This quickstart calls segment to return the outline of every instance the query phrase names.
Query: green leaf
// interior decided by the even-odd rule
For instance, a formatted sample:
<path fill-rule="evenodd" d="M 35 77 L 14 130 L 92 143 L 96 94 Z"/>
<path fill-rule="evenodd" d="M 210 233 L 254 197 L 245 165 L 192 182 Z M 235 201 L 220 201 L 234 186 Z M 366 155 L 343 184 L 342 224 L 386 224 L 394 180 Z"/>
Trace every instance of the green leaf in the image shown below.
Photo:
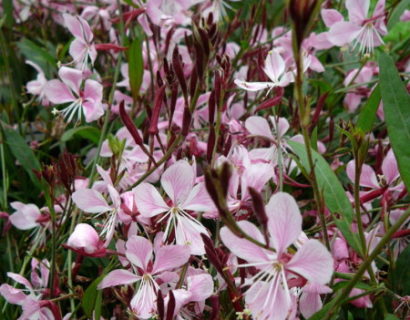
<path fill-rule="evenodd" d="M 96 144 L 98 144 L 100 135 L 100 131 L 97 128 L 89 126 L 84 126 L 80 127 L 74 128 L 68 130 L 62 135 L 61 140 L 61 141 L 65 142 L 70 140 L 75 136 L 79 136 L 81 137 L 89 140 Z"/>
<path fill-rule="evenodd" d="M 345 217 L 347 221 L 351 222 L 353 217 L 353 210 L 349 200 L 346 195 L 345 191 L 342 186 L 337 177 L 324 158 L 320 154 L 313 150 L 312 151 L 312 155 L 315 166 L 315 172 L 319 188 L 324 194 L 325 201 L 327 206 L 331 212 L 341 214 Z M 309 168 L 309 164 L 306 152 L 306 149 L 304 145 L 293 141 L 288 141 L 288 143 L 291 147 L 293 151 L 297 154 L 305 168 Z"/>
<path fill-rule="evenodd" d="M 358 252 L 360 252 L 360 243 L 356 235 L 351 230 L 350 225 L 353 219 L 353 209 L 342 185 L 335 174 L 326 161 L 321 155 L 312 149 L 312 155 L 314 163 L 314 168 L 319 190 L 323 193 L 325 202 L 327 207 L 335 217 L 334 221 L 352 248 Z M 288 141 L 289 144 L 294 152 L 299 158 L 303 166 L 307 169 L 309 169 L 309 164 L 307 155 L 305 145 L 292 141 Z M 336 218 L 334 214 L 340 214 L 341 218 Z"/>
<path fill-rule="evenodd" d="M 410 21 L 401 21 L 394 25 L 394 26 L 384 38 L 383 37 L 384 41 L 397 42 L 408 39 L 409 38 L 410 30 Z"/>
<path fill-rule="evenodd" d="M 381 100 L 381 97 L 380 90 L 379 86 L 375 86 L 377 87 L 374 89 L 365 105 L 363 107 L 359 115 L 357 125 L 363 132 L 367 133 L 371 131 L 373 127 L 373 124 L 376 118 L 376 113 Z"/>
<path fill-rule="evenodd" d="M 392 29 L 396 23 L 400 22 L 400 18 L 404 11 L 410 7 L 410 0 L 401 0 L 397 6 L 396 6 L 391 15 L 387 25 L 388 29 Z"/>
<path fill-rule="evenodd" d="M 42 70 L 49 76 L 54 69 L 57 62 L 55 57 L 50 54 L 50 50 L 41 47 L 32 41 L 26 38 L 22 38 L 17 44 L 18 47 L 27 60 L 29 60 L 39 65 Z"/>
<path fill-rule="evenodd" d="M 101 310 L 101 296 L 98 300 L 99 293 L 101 295 L 102 291 L 97 289 L 98 284 L 102 281 L 106 274 L 104 273 L 92 282 L 87 288 L 84 293 L 82 300 L 82 307 L 87 317 L 92 318 L 93 312 L 96 306 L 100 308 Z"/>
<path fill-rule="evenodd" d="M 2 0 L 3 11 L 4 17 L 4 23 L 7 27 L 11 27 L 12 26 L 14 21 L 13 14 L 13 1 L 11 0 Z"/>
<path fill-rule="evenodd" d="M 380 77 L 380 85 L 381 95 L 384 107 L 385 120 L 392 148 L 397 160 L 401 177 L 406 186 L 407 190 L 410 190 L 410 149 L 408 146 L 410 139 L 410 97 L 404 84 L 401 80 L 392 58 L 384 53 L 380 53 L 379 59 Z"/>
<path fill-rule="evenodd" d="M 409 266 L 410 256 L 410 245 L 405 250 L 401 252 L 396 262 L 395 269 L 390 271 L 390 283 L 392 288 L 394 292 L 397 292 L 400 296 L 410 295 L 410 270 Z"/>
<path fill-rule="evenodd" d="M 19 163 L 26 171 L 29 175 L 32 181 L 37 185 L 39 185 L 39 181 L 33 172 L 33 169 L 37 170 L 41 170 L 41 166 L 32 149 L 28 145 L 24 138 L 15 130 L 2 122 L 2 128 L 4 135 L 6 144 L 7 144 L 11 152 Z"/>
<path fill-rule="evenodd" d="M 132 95 L 134 99 L 139 95 L 139 91 L 141 86 L 143 75 L 144 65 L 143 67 L 142 44 L 142 37 L 137 37 L 132 43 L 129 49 L 129 55 L 128 60 L 129 58 L 128 68 L 130 84 Z"/>
<path fill-rule="evenodd" d="M 384 318 L 384 320 L 399 320 L 399 318 L 398 318 L 393 314 L 387 314 Z"/>

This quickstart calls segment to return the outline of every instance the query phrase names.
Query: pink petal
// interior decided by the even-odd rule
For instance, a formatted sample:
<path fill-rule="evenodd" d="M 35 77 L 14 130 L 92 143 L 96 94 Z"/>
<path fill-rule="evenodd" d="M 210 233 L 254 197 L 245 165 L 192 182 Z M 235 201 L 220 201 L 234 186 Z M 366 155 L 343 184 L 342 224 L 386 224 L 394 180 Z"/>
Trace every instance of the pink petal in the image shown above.
<path fill-rule="evenodd" d="M 104 114 L 104 110 L 101 102 L 103 95 L 103 89 L 102 85 L 98 82 L 90 79 L 85 82 L 84 93 L 84 98 L 85 102 L 83 103 L 83 107 L 85 118 L 87 122 L 91 122 L 96 120 L 100 118 Z"/>
<path fill-rule="evenodd" d="M 363 22 L 363 20 L 367 18 L 368 12 L 369 10 L 370 0 L 346 0 L 346 7 L 348 11 L 349 16 L 349 20 L 355 22 L 359 23 Z"/>
<path fill-rule="evenodd" d="M 33 289 L 33 288 L 30 282 L 25 278 L 19 274 L 14 273 L 12 272 L 8 272 L 7 275 L 9 277 L 14 280 L 14 281 L 23 285 L 28 289 Z"/>
<path fill-rule="evenodd" d="M 203 241 L 200 235 L 201 233 L 205 234 L 209 234 L 208 230 L 198 221 L 192 217 L 182 216 L 178 214 L 175 217 L 177 222 L 175 224 L 175 233 L 176 243 L 179 245 L 186 245 L 192 255 L 201 255 L 205 254 L 205 250 Z M 170 219 L 167 223 L 171 223 Z"/>
<path fill-rule="evenodd" d="M 72 198 L 77 207 L 84 211 L 88 213 L 100 213 L 112 210 L 112 209 L 107 203 L 103 196 L 98 192 L 92 189 L 82 189 L 73 193 Z"/>
<path fill-rule="evenodd" d="M 264 71 L 268 77 L 269 77 L 272 82 L 278 82 L 280 76 L 284 73 L 285 69 L 285 63 L 283 59 L 277 50 L 271 50 L 268 54 L 265 60 L 265 64 Z"/>
<path fill-rule="evenodd" d="M 235 235 L 225 226 L 220 229 L 220 235 L 221 239 L 224 244 L 232 253 L 241 258 L 249 262 L 257 262 L 270 261 L 269 257 L 268 257 L 266 252 L 260 247 L 243 238 L 240 238 Z M 241 221 L 237 223 L 241 229 L 250 236 L 255 239 L 264 244 L 264 238 L 258 228 L 253 224 L 247 221 Z"/>
<path fill-rule="evenodd" d="M 268 282 L 259 281 L 250 287 L 245 294 L 245 301 L 248 309 L 250 309 L 253 315 L 257 315 L 257 319 L 266 320 L 282 320 L 287 319 L 291 309 L 291 299 L 289 291 L 284 289 L 284 281 L 286 281 L 280 272 L 276 272 L 272 280 Z"/>
<path fill-rule="evenodd" d="M 177 245 L 170 245 L 164 246 L 156 250 L 155 255 L 155 261 L 153 267 L 153 274 L 157 274 L 165 271 L 169 271 L 179 267 L 188 262 L 190 255 L 190 251 L 187 246 Z"/>
<path fill-rule="evenodd" d="M 80 70 L 75 69 L 66 67 L 61 67 L 58 73 L 61 80 L 74 92 L 78 95 L 79 95 L 80 88 L 83 76 L 82 71 Z"/>
<path fill-rule="evenodd" d="M 152 317 L 156 312 L 156 300 L 157 296 L 154 287 L 149 281 L 141 283 L 143 284 L 138 288 L 137 292 L 132 299 L 130 303 L 131 308 L 135 315 L 139 319 L 148 319 Z"/>
<path fill-rule="evenodd" d="M 67 245 L 73 248 L 78 249 L 84 249 L 84 251 L 91 254 L 99 249 L 100 245 L 100 239 L 98 234 L 95 229 L 88 224 L 80 223 L 75 228 L 73 232 L 70 236 L 67 242 Z"/>
<path fill-rule="evenodd" d="M 148 183 L 142 183 L 133 189 L 135 200 L 136 205 L 142 216 L 147 217 L 152 217 L 169 210 L 169 206 L 165 203 L 161 196 L 155 187 Z"/>
<path fill-rule="evenodd" d="M 333 260 L 331 254 L 327 250 L 324 245 L 317 240 L 311 239 L 306 242 L 286 265 L 286 269 L 294 272 L 302 276 L 312 283 L 325 284 L 329 282 L 333 272 Z"/>
<path fill-rule="evenodd" d="M 78 16 L 73 16 L 68 14 L 64 14 L 63 16 L 64 20 L 64 24 L 75 37 L 78 38 L 85 40 L 86 42 L 90 42 L 92 40 L 93 36 L 90 27 L 87 22 L 82 17 Z"/>
<path fill-rule="evenodd" d="M 173 202 L 173 206 L 178 206 L 182 204 L 188 197 L 192 189 L 194 184 L 195 174 L 191 166 L 186 160 L 181 160 L 168 167 L 162 175 L 161 180 L 161 185 L 166 193 L 170 197 Z"/>
<path fill-rule="evenodd" d="M 199 212 L 203 212 L 211 210 L 214 208 L 213 202 L 208 193 L 205 187 L 205 183 L 199 183 L 193 187 L 187 198 L 183 204 L 181 204 L 181 208 L 185 210 L 190 210 Z"/>
<path fill-rule="evenodd" d="M 131 236 L 126 243 L 126 256 L 131 262 L 133 264 L 139 267 L 144 270 L 147 270 L 148 262 L 152 259 L 153 247 L 151 242 L 147 239 L 143 237 L 139 236 Z"/>
<path fill-rule="evenodd" d="M 203 273 L 201 274 L 193 275 L 187 277 L 187 286 L 192 295 L 191 297 L 191 301 L 205 301 L 208 297 L 212 295 L 214 288 L 214 283 L 211 275 L 207 273 Z"/>
<path fill-rule="evenodd" d="M 26 296 L 21 289 L 17 289 L 13 287 L 8 284 L 2 284 L 0 287 L 0 295 L 3 296 L 6 301 L 12 304 L 17 304 L 21 305 L 24 301 L 26 298 Z"/>
<path fill-rule="evenodd" d="M 334 9 L 322 9 L 321 12 L 321 16 L 324 22 L 324 23 L 327 27 L 331 27 L 332 25 L 336 23 L 344 20 L 343 17 L 343 15 L 338 11 Z"/>
<path fill-rule="evenodd" d="M 245 127 L 249 132 L 251 135 L 264 137 L 270 140 L 275 140 L 272 134 L 272 131 L 269 126 L 268 122 L 265 118 L 258 116 L 250 116 L 245 122 Z"/>
<path fill-rule="evenodd" d="M 379 184 L 378 183 L 376 174 L 371 166 L 364 164 L 362 167 L 360 179 L 360 185 L 364 187 L 373 188 L 379 188 Z M 352 182 L 353 184 L 355 180 L 355 165 L 354 160 L 352 160 L 347 164 L 346 171 L 347 175 Z"/>
<path fill-rule="evenodd" d="M 88 99 L 92 100 L 96 102 L 101 102 L 103 97 L 103 86 L 98 82 L 94 80 L 89 79 L 85 81 L 84 92 L 84 99 Z"/>
<path fill-rule="evenodd" d="M 49 101 L 50 101 L 54 104 L 60 104 L 74 101 L 76 99 L 71 92 L 67 86 L 59 80 L 54 79 L 47 82 L 45 86 L 44 91 L 45 95 Z"/>
<path fill-rule="evenodd" d="M 276 132 L 275 134 L 279 136 L 279 138 L 283 137 L 288 130 L 290 126 L 288 121 L 286 118 L 282 117 L 277 118 L 270 116 L 270 119 L 274 129 Z"/>
<path fill-rule="evenodd" d="M 342 21 L 333 24 L 328 33 L 328 40 L 335 45 L 342 46 L 351 42 L 358 36 L 362 28 L 360 25 L 354 23 Z"/>
<path fill-rule="evenodd" d="M 119 285 L 124 285 L 131 284 L 139 280 L 141 278 L 129 271 L 121 269 L 117 269 L 112 271 L 105 276 L 103 280 L 99 283 L 98 288 L 98 289 L 102 289 Z"/>
<path fill-rule="evenodd" d="M 247 82 L 242 80 L 236 79 L 235 78 L 234 82 L 237 86 L 245 90 L 250 91 L 257 91 L 267 89 L 274 87 L 274 84 L 271 82 Z"/>
<path fill-rule="evenodd" d="M 280 192 L 273 195 L 265 208 L 268 219 L 268 226 L 272 241 L 272 244 L 279 254 L 283 253 L 289 245 L 296 241 L 302 231 L 302 217 L 295 199 L 290 195 L 284 192 Z"/>
<path fill-rule="evenodd" d="M 390 184 L 399 177 L 400 174 L 399 174 L 397 162 L 394 154 L 392 149 L 390 149 L 384 159 L 382 165 L 382 171 L 387 183 Z"/>
<path fill-rule="evenodd" d="M 262 163 L 258 163 L 252 165 L 247 168 L 242 175 L 241 184 L 241 199 L 245 199 L 249 196 L 248 189 L 250 186 L 258 191 L 261 191 L 265 185 L 274 175 L 274 169 L 271 164 Z"/>
<path fill-rule="evenodd" d="M 40 211 L 36 205 L 31 204 L 25 205 L 23 204 L 16 212 L 9 216 L 9 219 L 12 224 L 17 228 L 22 230 L 26 230 L 34 228 L 38 226 L 40 224 L 36 221 L 41 215 Z"/>

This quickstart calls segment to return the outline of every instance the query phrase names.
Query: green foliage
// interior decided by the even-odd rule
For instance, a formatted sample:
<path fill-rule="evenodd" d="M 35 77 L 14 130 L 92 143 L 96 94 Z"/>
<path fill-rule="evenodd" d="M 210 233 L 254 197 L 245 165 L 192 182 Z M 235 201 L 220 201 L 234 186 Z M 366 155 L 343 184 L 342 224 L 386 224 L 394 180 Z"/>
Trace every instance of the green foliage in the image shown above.
<path fill-rule="evenodd" d="M 397 160 L 401 176 L 408 190 L 410 190 L 410 150 L 408 147 L 410 139 L 410 97 L 404 84 L 401 80 L 394 63 L 393 59 L 385 53 L 380 53 L 379 61 L 380 73 L 380 87 L 382 99 L 384 106 L 385 119 L 392 147 Z"/>

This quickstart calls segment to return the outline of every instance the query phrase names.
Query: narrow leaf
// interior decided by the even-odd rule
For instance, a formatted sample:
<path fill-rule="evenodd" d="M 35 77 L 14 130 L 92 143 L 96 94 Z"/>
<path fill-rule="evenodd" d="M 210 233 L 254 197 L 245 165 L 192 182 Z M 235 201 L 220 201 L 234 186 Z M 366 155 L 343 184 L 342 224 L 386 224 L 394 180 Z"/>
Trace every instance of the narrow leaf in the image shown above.
<path fill-rule="evenodd" d="M 128 68 L 130 84 L 132 95 L 134 99 L 139 95 L 139 92 L 142 82 L 144 68 L 143 64 L 142 47 L 142 42 L 141 38 L 136 38 L 132 43 L 129 50 L 129 58 L 128 56 L 129 61 Z"/>
<path fill-rule="evenodd" d="M 34 176 L 33 170 L 40 170 L 41 166 L 34 153 L 22 136 L 15 130 L 8 126 L 2 123 L 2 127 L 6 143 L 10 149 L 11 152 L 22 167 L 26 170 L 30 177 L 33 182 L 37 185 L 39 182 L 35 175 Z"/>
<path fill-rule="evenodd" d="M 367 133 L 371 131 L 373 127 L 374 122 L 376 118 L 376 113 L 381 100 L 380 89 L 378 85 L 373 91 L 365 105 L 363 107 L 359 115 L 357 125 L 363 132 Z"/>
<path fill-rule="evenodd" d="M 353 211 L 352 206 L 348 198 L 342 185 L 335 174 L 326 161 L 321 155 L 312 149 L 312 155 L 314 163 L 314 168 L 318 186 L 321 192 L 323 192 L 325 202 L 327 207 L 333 215 L 338 214 L 342 217 L 340 219 L 335 217 L 334 221 L 350 245 L 355 251 L 360 252 L 360 246 L 357 237 L 351 230 L 350 225 L 353 219 Z M 295 154 L 299 157 L 300 161 L 304 168 L 309 169 L 309 164 L 306 152 L 306 149 L 304 145 L 293 141 L 288 141 L 288 142 Z"/>
<path fill-rule="evenodd" d="M 398 163 L 400 174 L 408 190 L 410 190 L 410 149 L 407 147 L 410 140 L 410 97 L 404 84 L 401 80 L 392 58 L 384 53 L 380 53 L 379 59 L 380 75 L 380 85 L 381 95 L 384 107 L 384 113 L 391 144 Z"/>

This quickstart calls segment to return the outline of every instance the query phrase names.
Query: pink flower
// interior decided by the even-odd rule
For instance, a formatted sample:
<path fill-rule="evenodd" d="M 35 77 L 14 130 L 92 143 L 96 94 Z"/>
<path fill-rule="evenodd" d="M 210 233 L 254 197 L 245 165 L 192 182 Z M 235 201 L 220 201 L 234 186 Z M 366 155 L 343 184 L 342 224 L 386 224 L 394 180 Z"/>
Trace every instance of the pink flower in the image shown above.
<path fill-rule="evenodd" d="M 89 256 L 97 257 L 104 256 L 106 252 L 103 241 L 99 237 L 95 229 L 89 225 L 84 223 L 79 223 L 75 228 L 73 232 L 70 236 L 67 242 L 67 247 L 81 254 Z"/>
<path fill-rule="evenodd" d="M 155 279 L 165 272 L 178 268 L 187 262 L 190 256 L 189 250 L 185 246 L 175 245 L 171 245 L 160 247 L 154 247 L 150 241 L 140 236 L 132 236 L 126 243 L 126 249 L 125 254 L 130 263 L 132 272 L 127 270 L 119 269 L 110 272 L 102 281 L 97 288 L 101 289 L 119 285 L 127 285 L 139 281 L 135 294 L 130 303 L 132 311 L 136 313 L 136 316 L 143 319 L 147 319 L 153 316 L 156 312 L 156 303 L 157 291 L 161 289 Z M 153 262 L 153 255 L 156 257 Z"/>
<path fill-rule="evenodd" d="M 355 47 L 358 46 L 361 53 L 371 53 L 374 47 L 381 45 L 383 42 L 381 36 L 387 33 L 386 27 L 384 22 L 385 16 L 385 0 L 380 0 L 378 1 L 371 17 L 368 17 L 369 13 L 370 0 L 346 0 L 346 7 L 348 11 L 349 21 L 344 21 L 342 15 L 337 11 L 333 9 L 328 9 L 322 10 L 322 16 L 326 24 L 330 29 L 328 33 L 328 38 L 334 45 L 341 46 L 353 42 Z"/>
<path fill-rule="evenodd" d="M 63 15 L 64 20 L 64 24 L 69 30 L 75 38 L 72 42 L 69 49 L 69 53 L 73 58 L 76 65 L 82 70 L 86 70 L 89 60 L 93 64 L 97 56 L 97 52 L 93 43 L 92 44 L 93 36 L 90 26 L 82 17 L 69 15 L 68 13 Z"/>
<path fill-rule="evenodd" d="M 9 205 L 16 210 L 13 214 L 9 216 L 10 222 L 17 228 L 22 230 L 26 230 L 34 228 L 40 226 L 40 222 L 43 221 L 41 212 L 37 206 L 33 204 L 24 204 L 20 202 L 13 202 Z"/>
<path fill-rule="evenodd" d="M 390 149 L 384 159 L 381 167 L 382 175 L 377 175 L 371 166 L 364 164 L 362 168 L 359 182 L 360 186 L 364 187 L 369 189 L 364 193 L 360 195 L 366 199 L 366 194 L 370 194 L 372 192 L 376 190 L 381 190 L 384 188 L 391 192 L 399 193 L 403 190 L 404 186 L 403 182 L 399 182 L 400 174 L 398 168 L 397 162 L 392 149 Z M 353 159 L 347 163 L 346 172 L 348 177 L 354 184 L 355 178 L 355 164 Z M 370 199 L 371 201 L 374 197 Z"/>
<path fill-rule="evenodd" d="M 285 319 L 292 310 L 292 299 L 287 280 L 294 278 L 301 278 L 315 284 L 323 285 L 330 280 L 333 270 L 333 261 L 331 255 L 318 240 L 307 240 L 292 257 L 286 249 L 297 240 L 302 231 L 302 218 L 294 198 L 288 194 L 280 192 L 272 196 L 265 209 L 268 217 L 268 226 L 270 241 L 269 245 L 274 248 L 275 252 L 260 247 L 246 240 L 235 236 L 227 227 L 223 227 L 220 234 L 222 241 L 235 255 L 249 262 L 238 267 L 255 267 L 259 270 L 253 277 L 246 280 L 250 287 L 245 293 L 245 302 L 255 319 Z M 250 236 L 260 242 L 264 242 L 264 237 L 257 227 L 248 221 L 240 221 L 237 225 Z"/>
<path fill-rule="evenodd" d="M 172 202 L 168 205 L 163 199 L 155 187 L 148 183 L 142 183 L 134 188 L 134 191 L 136 204 L 142 216 L 149 217 L 153 217 L 165 212 L 165 215 L 158 222 L 168 218 L 164 235 L 164 240 L 169 237 L 172 231 L 175 233 L 176 243 L 182 245 L 189 245 L 192 254 L 201 255 L 205 253 L 204 245 L 200 233 L 208 234 L 207 229 L 187 211 L 207 211 L 212 209 L 212 202 L 207 193 L 203 183 L 195 184 L 196 173 L 193 167 L 185 160 L 180 160 L 169 167 L 163 174 L 161 178 L 161 186 Z"/>
<path fill-rule="evenodd" d="M 38 96 L 38 100 L 44 105 L 48 105 L 48 102 L 45 96 L 45 89 L 47 82 L 47 80 L 42 69 L 36 64 L 34 62 L 27 60 L 26 63 L 33 67 L 38 73 L 37 77 L 35 80 L 29 81 L 26 85 L 28 93 L 32 94 L 33 95 Z"/>
<path fill-rule="evenodd" d="M 76 69 L 65 67 L 61 67 L 58 73 L 62 81 L 55 79 L 48 82 L 45 88 L 45 93 L 48 100 L 55 104 L 60 104 L 71 103 L 66 107 L 60 111 L 69 123 L 75 116 L 80 120 L 83 112 L 84 113 L 86 122 L 91 122 L 100 118 L 104 113 L 102 102 L 103 94 L 103 88 L 101 84 L 95 80 L 87 79 L 84 84 L 84 90 L 80 90 L 83 77 L 83 72 Z"/>
<path fill-rule="evenodd" d="M 49 268 L 49 264 L 47 260 L 44 260 L 40 262 L 36 259 L 32 259 L 31 264 L 32 269 L 31 276 L 31 282 L 19 274 L 8 272 L 7 276 L 19 284 L 23 285 L 24 289 L 18 289 L 13 287 L 8 284 L 2 284 L 0 287 L 0 294 L 5 298 L 8 303 L 20 305 L 23 309 L 23 313 L 19 318 L 20 320 L 33 319 L 52 320 L 61 319 L 58 310 L 54 309 L 52 303 L 42 300 L 44 296 L 48 294 Z"/>
<path fill-rule="evenodd" d="M 235 84 L 241 88 L 248 91 L 257 91 L 265 89 L 271 89 L 275 87 L 285 87 L 291 82 L 293 82 L 293 73 L 285 70 L 286 67 L 285 62 L 277 50 L 271 50 L 268 54 L 265 60 L 264 72 L 270 80 L 270 82 L 247 82 L 239 79 L 235 79 Z"/>
<path fill-rule="evenodd" d="M 100 215 L 105 213 L 107 215 L 107 219 L 102 230 L 101 235 L 105 235 L 106 239 L 105 244 L 108 245 L 112 239 L 118 219 L 118 212 L 121 207 L 121 201 L 120 196 L 118 192 L 111 184 L 107 184 L 107 189 L 109 194 L 112 201 L 112 205 L 109 205 L 100 192 L 93 189 L 84 189 L 78 190 L 72 194 L 72 199 L 76 206 L 85 212 L 90 213 L 96 213 Z M 93 241 L 94 245 L 97 245 L 95 236 L 92 236 Z M 99 171 L 101 174 L 101 170 L 99 167 Z M 89 238 L 82 240 L 90 240 Z"/>

